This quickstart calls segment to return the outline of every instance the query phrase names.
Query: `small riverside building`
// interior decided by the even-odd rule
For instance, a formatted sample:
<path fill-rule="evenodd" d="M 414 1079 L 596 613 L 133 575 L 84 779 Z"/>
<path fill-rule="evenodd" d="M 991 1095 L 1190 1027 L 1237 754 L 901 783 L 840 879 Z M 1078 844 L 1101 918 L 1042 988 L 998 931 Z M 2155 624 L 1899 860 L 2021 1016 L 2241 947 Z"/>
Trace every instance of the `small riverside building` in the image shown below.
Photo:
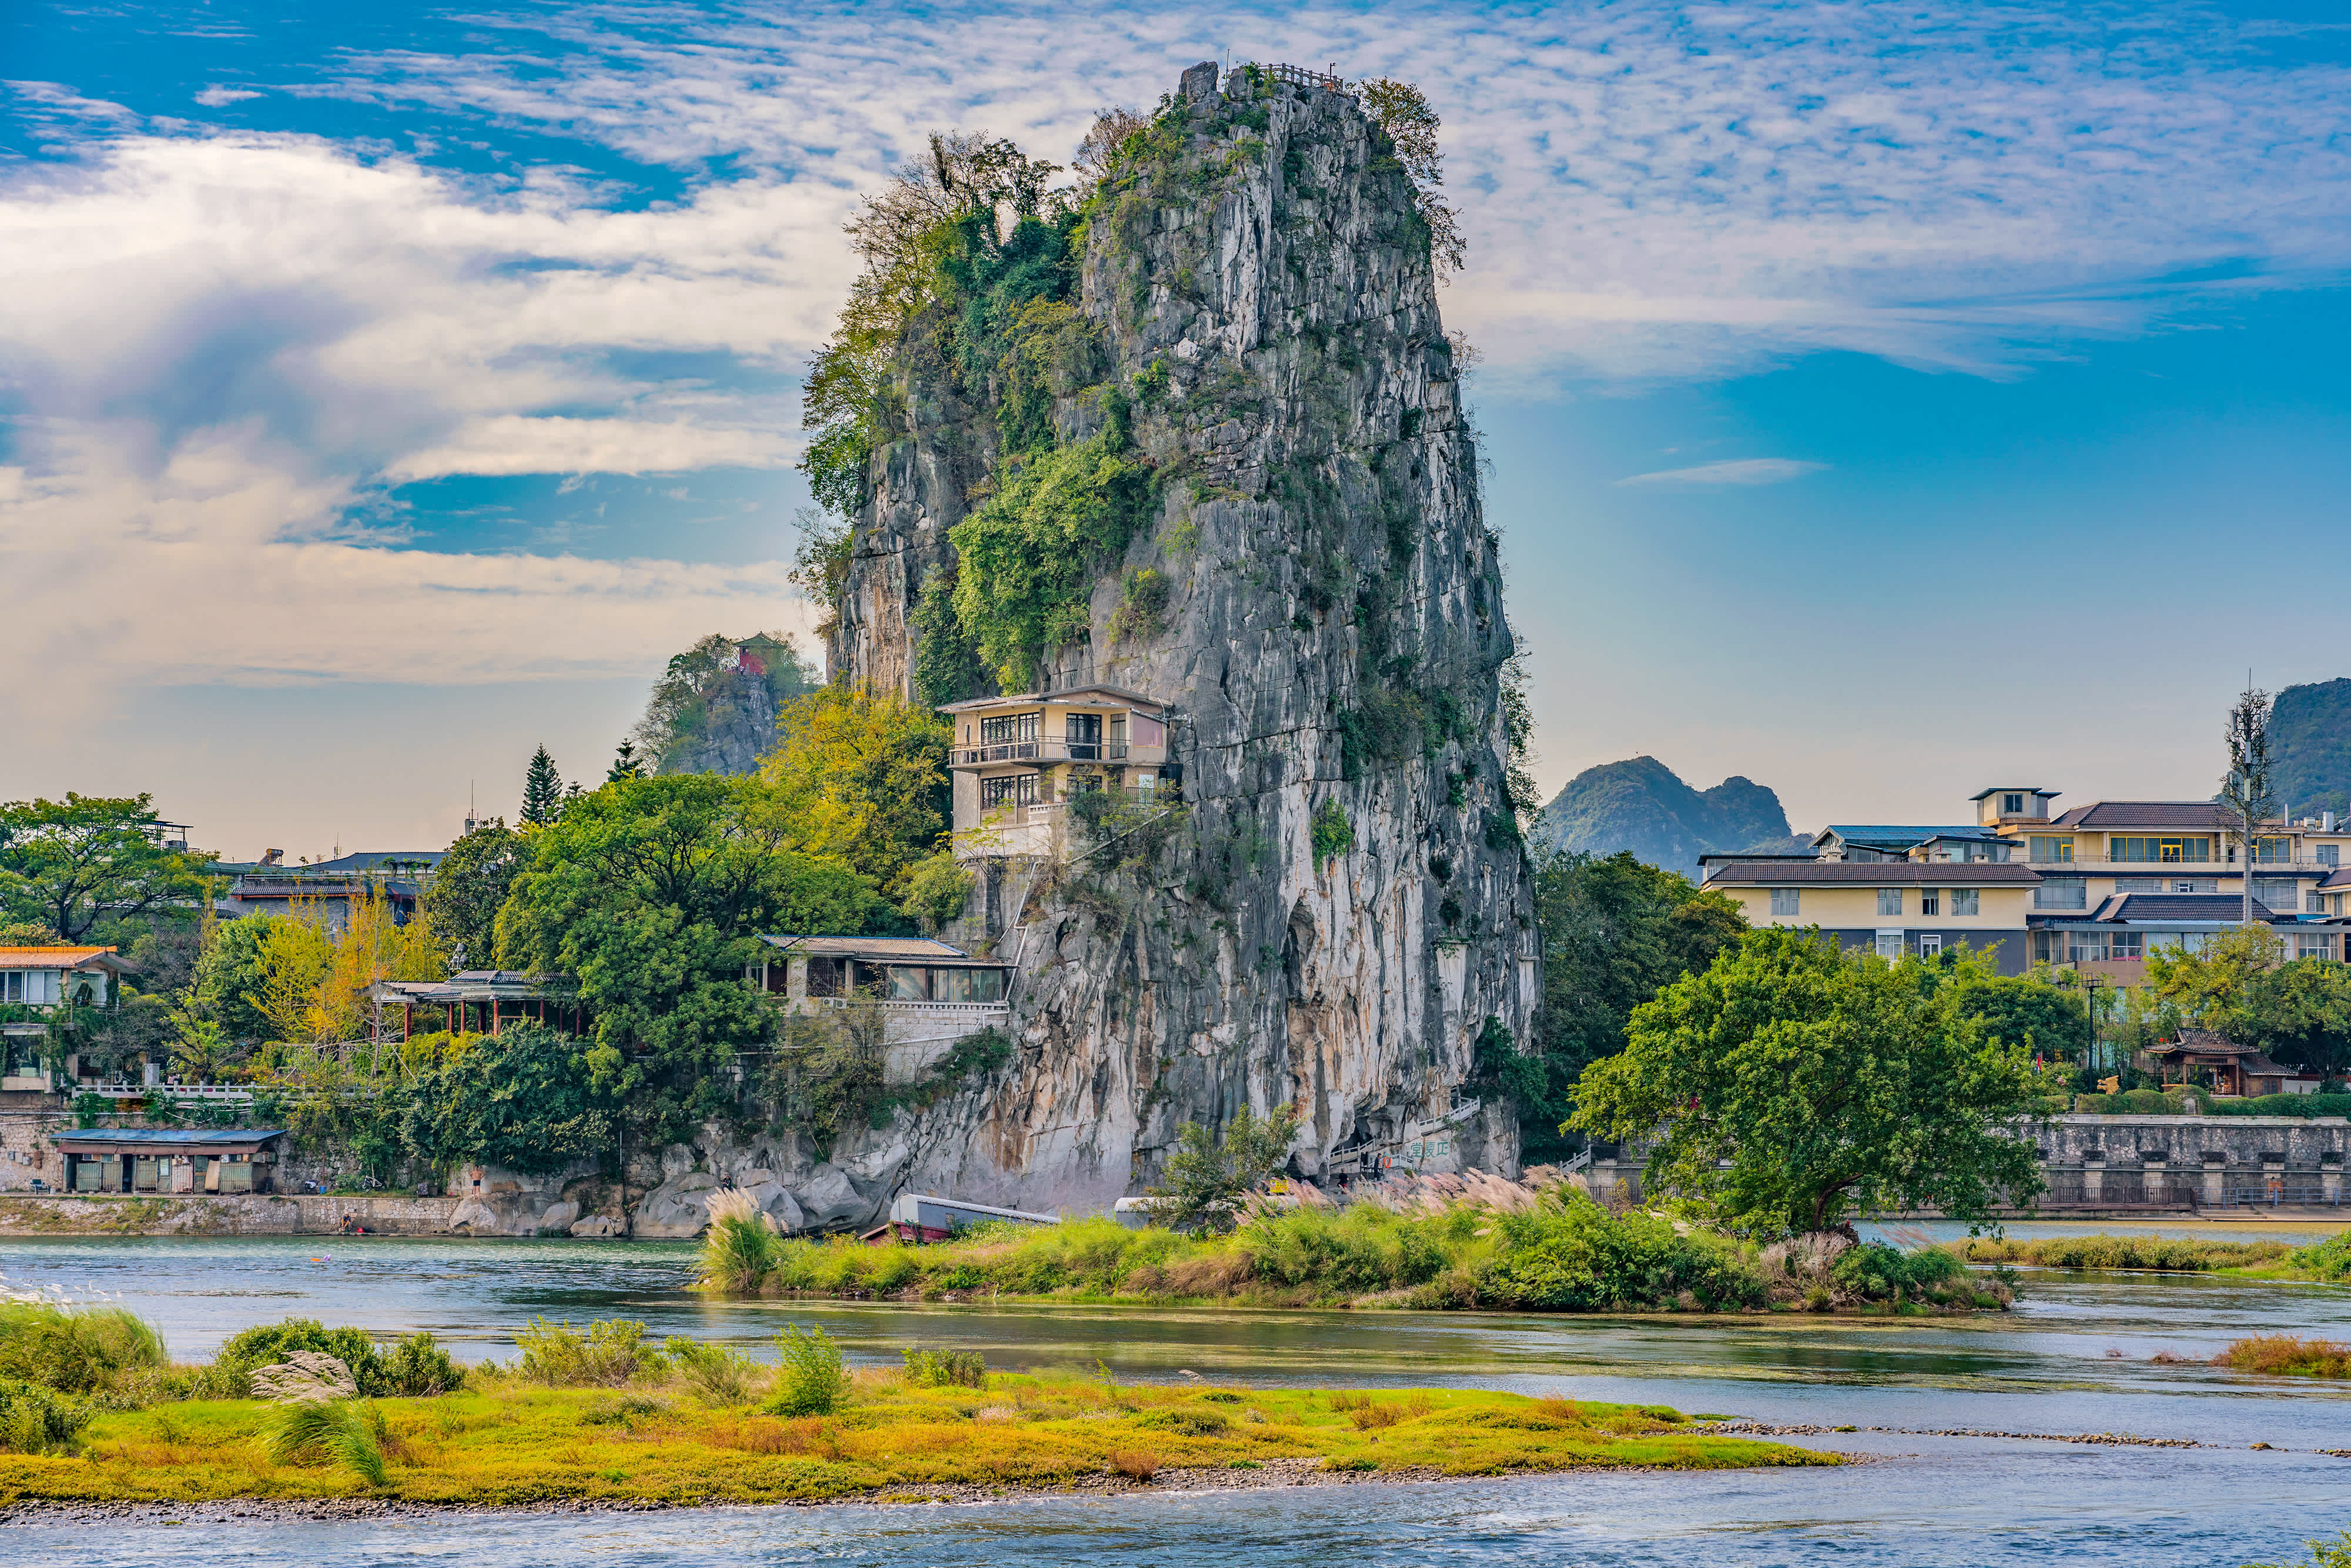
<path fill-rule="evenodd" d="M 112 946 L 0 946 L 0 1005 L 23 1009 L 26 1015 L 0 1024 L 0 1093 L 48 1092 L 52 1075 L 45 1058 L 52 1018 L 76 1008 L 103 1009 L 115 1004 L 115 978 L 131 968 Z"/>
<path fill-rule="evenodd" d="M 977 957 L 961 948 L 934 938 L 808 935 L 761 936 L 769 956 L 747 970 L 746 980 L 788 1016 L 814 1016 L 863 1003 L 879 1009 L 885 1080 L 893 1082 L 913 1082 L 960 1040 L 1009 1021 L 1012 967 L 1003 959 Z"/>
<path fill-rule="evenodd" d="M 371 1025 L 379 1039 L 391 1038 L 384 1031 L 392 1008 L 400 1009 L 400 1040 L 413 1035 L 418 1008 L 441 1009 L 450 1031 L 497 1034 L 507 1022 L 535 1021 L 576 1037 L 587 1033 L 586 1019 L 570 976 L 496 970 L 465 970 L 441 981 L 381 981 L 370 989 L 376 1014 Z"/>
<path fill-rule="evenodd" d="M 271 1192 L 283 1129 L 78 1129 L 54 1133 L 50 1138 L 65 1160 L 64 1191 L 79 1193 L 237 1194 Z"/>

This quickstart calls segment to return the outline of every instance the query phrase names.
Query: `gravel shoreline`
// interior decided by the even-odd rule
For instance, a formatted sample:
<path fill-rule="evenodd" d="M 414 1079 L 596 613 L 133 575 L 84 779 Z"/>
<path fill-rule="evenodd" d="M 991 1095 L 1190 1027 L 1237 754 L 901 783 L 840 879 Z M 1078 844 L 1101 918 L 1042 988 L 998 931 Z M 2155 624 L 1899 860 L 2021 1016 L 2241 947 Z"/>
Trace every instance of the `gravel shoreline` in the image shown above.
<path fill-rule="evenodd" d="M 0 1525 L 172 1525 L 232 1522 L 333 1522 L 449 1518 L 458 1516 L 653 1512 L 688 1509 L 736 1509 L 980 1505 L 1076 1497 L 1177 1497 L 1225 1490 L 1473 1481 L 1529 1475 L 1564 1478 L 1593 1471 L 1655 1468 L 1601 1465 L 1451 1477 L 1432 1465 L 1363 1471 L 1330 1469 L 1322 1456 L 1264 1459 L 1252 1468 L 1162 1469 L 1150 1482 L 1097 1471 L 1055 1485 L 915 1483 L 818 1500 L 789 1500 L 769 1502 L 573 1499 L 521 1503 L 472 1502 L 445 1504 L 370 1498 L 276 1500 L 255 1499 L 180 1503 L 25 1500 L 0 1506 Z M 1848 1464 L 1884 1463 L 1884 1455 L 1839 1455 Z"/>

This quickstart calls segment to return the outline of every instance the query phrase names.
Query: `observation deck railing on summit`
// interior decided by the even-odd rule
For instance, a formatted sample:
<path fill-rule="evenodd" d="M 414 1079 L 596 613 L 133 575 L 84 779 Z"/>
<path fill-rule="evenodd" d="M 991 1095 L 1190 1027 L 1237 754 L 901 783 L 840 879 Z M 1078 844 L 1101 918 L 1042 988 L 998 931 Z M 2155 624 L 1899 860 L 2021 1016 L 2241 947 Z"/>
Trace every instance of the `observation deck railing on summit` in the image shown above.
<path fill-rule="evenodd" d="M 1332 73 L 1288 64 L 1254 62 L 1233 68 L 1236 75 L 1253 69 L 1267 78 L 1304 88 L 1338 91 L 1347 90 L 1347 84 L 1343 78 Z"/>

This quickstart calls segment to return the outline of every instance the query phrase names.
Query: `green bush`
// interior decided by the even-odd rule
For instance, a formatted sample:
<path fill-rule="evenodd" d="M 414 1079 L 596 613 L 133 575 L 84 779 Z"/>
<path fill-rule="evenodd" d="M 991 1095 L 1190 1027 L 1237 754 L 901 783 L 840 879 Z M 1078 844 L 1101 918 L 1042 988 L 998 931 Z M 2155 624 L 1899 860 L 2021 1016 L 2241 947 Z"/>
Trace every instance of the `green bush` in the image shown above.
<path fill-rule="evenodd" d="M 674 1335 L 665 1342 L 664 1351 L 696 1392 L 714 1404 L 738 1405 L 747 1399 L 750 1385 L 758 1374 L 758 1363 L 746 1354 Z"/>
<path fill-rule="evenodd" d="M 1345 810 L 1334 798 L 1323 801 L 1312 813 L 1311 829 L 1313 857 L 1318 871 L 1331 860 L 1353 849 L 1356 840 L 1353 826 Z"/>
<path fill-rule="evenodd" d="M 830 1415 L 841 1406 L 847 1397 L 848 1379 L 840 1348 L 819 1327 L 804 1332 L 795 1323 L 778 1335 L 779 1367 L 774 1395 L 765 1408 L 768 1413 L 789 1416 Z"/>
<path fill-rule="evenodd" d="M 67 1394 L 85 1395 L 113 1387 L 129 1373 L 161 1366 L 166 1358 L 162 1342 L 151 1326 L 129 1312 L 116 1308 L 72 1308 L 40 1302 L 0 1303 L 0 1378 L 20 1380 Z"/>
<path fill-rule="evenodd" d="M 2351 1278 L 2351 1230 L 2338 1234 L 2327 1241 L 2296 1250 L 2289 1255 L 2286 1261 L 2300 1270 L 2306 1270 L 2322 1281 L 2341 1283 Z"/>
<path fill-rule="evenodd" d="M 1572 1189 L 1550 1195 L 1533 1208 L 1500 1217 L 1495 1224 L 1497 1252 L 1478 1281 L 1480 1295 L 1499 1304 L 1535 1309 L 1589 1312 L 1616 1305 L 1666 1304 L 1687 1294 L 1709 1311 L 1761 1305 L 1767 1296 L 1762 1279 L 1731 1242 L 1696 1232 L 1679 1234 L 1670 1221 L 1645 1213 L 1614 1217 L 1587 1197 Z"/>
<path fill-rule="evenodd" d="M 0 1376 L 0 1450 L 26 1454 L 72 1451 L 80 1432 L 95 1416 L 95 1408 L 86 1402 L 70 1398 L 39 1384 L 12 1376 Z"/>
<path fill-rule="evenodd" d="M 1840 1287 L 1867 1301 L 1938 1299 L 1967 1281 L 1967 1269 L 1955 1254 L 1938 1248 L 1925 1248 L 1907 1254 L 1883 1243 L 1870 1243 L 1852 1248 L 1838 1257 L 1831 1269 L 1831 1278 Z M 1966 1293 L 1971 1301 L 1973 1294 L 1971 1288 Z"/>
<path fill-rule="evenodd" d="M 278 1324 L 246 1329 L 228 1341 L 215 1358 L 214 1368 L 228 1376 L 238 1397 L 248 1395 L 250 1373 L 260 1367 L 283 1363 L 290 1351 L 304 1351 L 336 1357 L 348 1366 L 361 1395 L 374 1398 L 398 1393 L 381 1354 L 365 1331 L 353 1327 L 328 1329 L 317 1320 L 288 1318 Z"/>
<path fill-rule="evenodd" d="M 552 1385 L 619 1385 L 658 1365 L 659 1354 L 643 1343 L 644 1323 L 626 1319 L 591 1322 L 584 1334 L 566 1322 L 556 1325 L 540 1317 L 515 1336 L 523 1353 L 519 1367 L 524 1376 Z"/>
<path fill-rule="evenodd" d="M 925 1352 L 909 1346 L 902 1352 L 907 1380 L 929 1387 L 961 1386 L 984 1389 L 987 1385 L 984 1354 L 977 1352 Z"/>
<path fill-rule="evenodd" d="M 1343 1211 L 1301 1208 L 1255 1220 L 1242 1230 L 1238 1239 L 1252 1259 L 1255 1277 L 1269 1282 L 1292 1286 L 1315 1285 L 1353 1293 L 1413 1287 L 1435 1279 L 1448 1264 L 1448 1249 L 1439 1221 L 1408 1218 L 1375 1206 L 1355 1205 Z"/>
<path fill-rule="evenodd" d="M 383 1364 L 390 1392 L 406 1397 L 426 1397 L 455 1390 L 464 1384 L 464 1370 L 457 1366 L 429 1332 L 420 1331 L 402 1338 Z"/>

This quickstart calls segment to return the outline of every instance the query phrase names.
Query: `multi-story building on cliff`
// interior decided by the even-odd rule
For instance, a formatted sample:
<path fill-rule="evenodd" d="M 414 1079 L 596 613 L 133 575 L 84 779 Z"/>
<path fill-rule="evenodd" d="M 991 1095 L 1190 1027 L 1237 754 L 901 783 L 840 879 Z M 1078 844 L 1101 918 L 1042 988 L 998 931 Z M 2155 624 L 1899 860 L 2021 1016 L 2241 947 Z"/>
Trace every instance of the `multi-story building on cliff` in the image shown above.
<path fill-rule="evenodd" d="M 1092 685 L 1058 691 L 969 699 L 940 706 L 956 728 L 950 760 L 954 777 L 953 840 L 958 859 L 1025 856 L 1059 858 L 1067 852 L 1066 816 L 1071 803 L 1081 792 L 1113 792 L 1138 805 L 1147 805 L 1180 784 L 1180 766 L 1168 759 L 1166 706 L 1136 693 L 1109 686 Z"/>

